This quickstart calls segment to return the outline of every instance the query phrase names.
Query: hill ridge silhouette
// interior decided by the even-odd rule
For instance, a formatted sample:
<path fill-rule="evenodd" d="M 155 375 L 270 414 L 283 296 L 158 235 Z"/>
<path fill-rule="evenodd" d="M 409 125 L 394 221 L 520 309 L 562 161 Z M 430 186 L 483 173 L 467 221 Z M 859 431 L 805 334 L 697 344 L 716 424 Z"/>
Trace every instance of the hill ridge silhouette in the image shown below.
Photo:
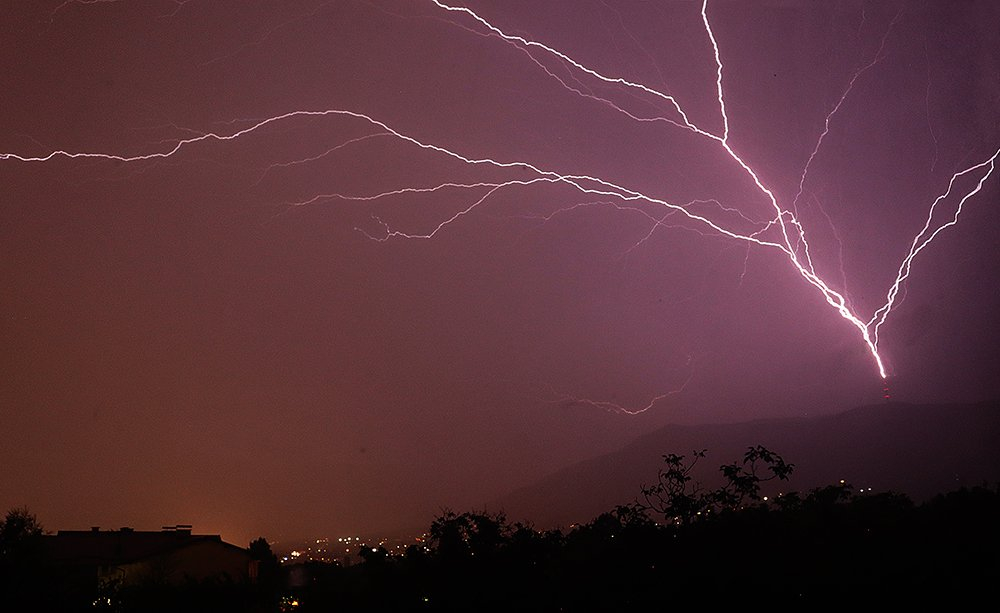
<path fill-rule="evenodd" d="M 771 491 L 805 491 L 844 480 L 857 488 L 904 493 L 919 502 L 934 495 L 964 487 L 1000 482 L 1000 400 L 972 403 L 913 404 L 897 402 L 857 407 L 837 414 L 760 419 L 729 424 L 669 425 L 638 437 L 616 451 L 599 455 L 564 467 L 527 486 L 512 491 L 490 502 L 486 507 L 503 509 L 510 517 L 527 519 L 539 527 L 565 526 L 585 522 L 619 504 L 635 501 L 642 485 L 654 482 L 664 454 L 673 453 L 689 456 L 693 450 L 708 449 L 707 457 L 700 461 L 691 474 L 707 488 L 717 484 L 719 465 L 739 459 L 748 447 L 762 444 L 796 466 L 790 481 L 772 485 Z"/>

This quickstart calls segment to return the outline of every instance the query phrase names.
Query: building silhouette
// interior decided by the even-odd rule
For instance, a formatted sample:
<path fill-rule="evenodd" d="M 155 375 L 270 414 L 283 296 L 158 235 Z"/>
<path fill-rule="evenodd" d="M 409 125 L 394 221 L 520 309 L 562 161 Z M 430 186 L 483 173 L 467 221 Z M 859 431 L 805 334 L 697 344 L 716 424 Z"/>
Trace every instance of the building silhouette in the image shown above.
<path fill-rule="evenodd" d="M 222 541 L 221 536 L 193 534 L 190 524 L 162 528 L 158 531 L 138 531 L 131 528 L 122 528 L 118 530 L 100 530 L 97 526 L 85 531 L 60 530 L 56 534 L 43 536 L 46 556 L 54 571 L 63 578 L 71 577 L 82 583 L 94 582 L 98 586 L 116 585 L 120 587 L 154 585 L 176 586 L 192 582 L 215 581 L 256 582 L 258 565 L 246 549 Z"/>

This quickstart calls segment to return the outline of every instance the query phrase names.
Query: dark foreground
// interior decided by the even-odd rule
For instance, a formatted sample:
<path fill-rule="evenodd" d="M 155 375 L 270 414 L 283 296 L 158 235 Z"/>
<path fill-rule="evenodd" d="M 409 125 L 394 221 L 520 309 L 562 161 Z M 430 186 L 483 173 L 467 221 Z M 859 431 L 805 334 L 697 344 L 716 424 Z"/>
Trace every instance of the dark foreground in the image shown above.
<path fill-rule="evenodd" d="M 617 508 L 569 531 L 538 531 L 527 525 L 509 522 L 501 513 L 446 513 L 433 522 L 425 543 L 416 543 L 402 556 L 391 556 L 380 547 L 368 548 L 361 563 L 345 566 L 312 562 L 294 567 L 279 567 L 269 551 L 264 553 L 256 582 L 211 581 L 181 585 L 131 585 L 101 592 L 90 585 L 60 581 L 58 570 L 23 549 L 7 547 L 3 553 L 0 611 L 280 611 L 652 611 L 680 606 L 764 608 L 810 610 L 872 605 L 953 607 L 980 601 L 995 604 L 1000 575 L 1000 489 L 994 486 L 963 489 L 938 496 L 919 506 L 900 494 L 860 492 L 845 484 L 765 500 L 757 482 L 780 476 L 781 467 L 769 462 L 765 479 L 735 463 L 727 487 L 705 493 L 686 481 L 684 459 L 669 455 L 659 485 L 644 490 L 643 504 Z"/>

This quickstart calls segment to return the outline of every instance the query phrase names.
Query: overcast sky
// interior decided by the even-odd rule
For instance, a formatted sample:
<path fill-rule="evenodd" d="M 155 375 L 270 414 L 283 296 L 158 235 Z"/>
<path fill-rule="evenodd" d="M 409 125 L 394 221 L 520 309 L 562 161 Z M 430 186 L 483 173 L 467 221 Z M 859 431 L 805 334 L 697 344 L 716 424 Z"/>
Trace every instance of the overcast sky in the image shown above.
<path fill-rule="evenodd" d="M 728 133 L 720 106 L 715 52 L 698 2 L 471 0 L 466 5 L 498 31 L 540 44 L 505 40 L 470 13 L 446 10 L 430 0 L 7 2 L 0 21 L 0 236 L 0 507 L 27 504 L 48 529 L 186 524 L 233 539 L 344 534 L 424 524 L 444 506 L 466 509 L 576 460 L 614 449 L 631 437 L 661 425 L 820 414 L 882 400 L 882 378 L 859 329 L 838 314 L 781 249 L 723 235 L 720 230 L 782 244 L 773 204 L 752 178 L 775 195 L 800 264 L 806 256 L 790 214 L 803 224 L 814 273 L 865 323 L 883 303 L 912 242 L 954 174 L 990 160 L 1000 146 L 1000 5 L 993 2 L 709 2 L 706 14 L 719 51 Z M 919 254 L 878 336 L 896 399 L 918 402 L 981 400 L 999 392 L 998 179 L 986 165 L 961 176 L 931 221 L 937 228 L 987 176 L 958 219 Z M 606 183 L 553 181 L 556 176 L 588 176 Z M 516 165 L 468 164 L 465 157 Z"/>

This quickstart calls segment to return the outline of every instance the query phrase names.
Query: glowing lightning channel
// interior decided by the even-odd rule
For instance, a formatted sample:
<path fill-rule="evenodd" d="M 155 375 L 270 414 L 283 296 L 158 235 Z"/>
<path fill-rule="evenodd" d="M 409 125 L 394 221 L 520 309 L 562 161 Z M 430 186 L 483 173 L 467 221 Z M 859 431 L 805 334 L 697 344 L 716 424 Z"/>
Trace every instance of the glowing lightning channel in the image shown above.
<path fill-rule="evenodd" d="M 930 208 L 926 222 L 919 233 L 915 236 L 908 254 L 903 260 L 896 277 L 887 294 L 886 302 L 877 310 L 867 325 L 874 325 L 874 341 L 877 347 L 879 329 L 886 319 L 896 299 L 900 286 L 909 276 L 913 259 L 922 250 L 940 233 L 947 228 L 956 225 L 966 201 L 981 190 L 985 182 L 994 171 L 997 159 L 1000 154 L 999 148 L 991 157 L 982 162 L 957 173 L 952 176 L 946 192 L 936 198 Z M 935 209 L 939 204 L 950 196 L 956 182 L 959 178 L 984 168 L 989 168 L 979 179 L 974 189 L 962 196 L 951 219 L 931 230 Z"/>
<path fill-rule="evenodd" d="M 691 122 L 675 98 L 668 94 L 621 77 L 609 77 L 576 61 L 567 55 L 545 44 L 518 36 L 507 34 L 483 18 L 471 9 L 464 7 L 447 5 L 439 0 L 430 0 L 437 6 L 447 11 L 465 13 L 481 24 L 497 36 L 506 41 L 515 45 L 519 43 L 528 48 L 538 48 L 556 57 L 582 72 L 606 83 L 621 85 L 640 90 L 669 102 L 682 119 L 685 128 L 708 137 L 719 138 L 701 129 Z"/>
<path fill-rule="evenodd" d="M 689 366 L 692 366 L 687 377 L 681 385 L 676 388 L 660 394 L 650 399 L 646 405 L 642 407 L 634 409 L 630 409 L 610 401 L 601 401 L 579 397 L 567 394 L 559 394 L 559 398 L 553 402 L 564 404 L 573 404 L 590 406 L 611 412 L 615 412 L 634 416 L 646 412 L 660 401 L 684 391 L 694 376 L 694 369 L 689 358 Z"/>
<path fill-rule="evenodd" d="M 760 233 L 745 235 L 729 232 L 722 232 L 729 236 L 780 249 L 806 282 L 819 290 L 826 302 L 859 331 L 883 379 L 888 376 L 877 346 L 877 331 L 890 312 L 900 285 L 908 275 L 913 257 L 945 228 L 955 224 L 966 200 L 976 194 L 993 171 L 996 154 L 987 160 L 953 175 L 948 192 L 932 205 L 926 226 L 915 238 L 909 254 L 904 259 L 897 277 L 889 291 L 886 302 L 867 323 L 852 311 L 843 295 L 833 289 L 816 273 L 811 261 L 804 229 L 792 211 L 783 209 L 778 203 L 773 191 L 766 187 L 754 169 L 736 153 L 729 143 L 730 123 L 726 108 L 723 84 L 723 65 L 720 49 L 708 16 L 708 1 L 703 0 L 701 10 L 702 21 L 711 44 L 716 65 L 716 91 L 723 128 L 721 137 L 695 125 L 674 97 L 644 85 L 619 77 L 608 76 L 585 66 L 567 55 L 545 44 L 519 36 L 507 34 L 469 8 L 448 5 L 438 0 L 430 0 L 436 5 L 448 11 L 466 13 L 495 35 L 511 44 L 543 50 L 584 73 L 605 82 L 622 85 L 640 90 L 668 101 L 683 120 L 684 127 L 700 135 L 718 142 L 726 152 L 752 180 L 759 190 L 771 203 L 776 215 L 770 226 L 775 223 L 781 230 L 783 244 L 755 240 Z M 954 218 L 928 234 L 935 206 L 949 194 L 957 178 L 989 165 L 989 170 L 980 180 L 975 189 L 965 195 L 960 202 Z M 837 112 L 861 75 L 873 67 L 881 59 L 888 35 L 887 30 L 873 60 L 854 73 L 845 91 L 824 122 L 824 127 L 802 173 L 796 200 L 800 197 L 809 168 L 830 128 L 830 121 Z M 805 264 L 799 260 L 797 245 L 804 247 Z M 789 225 L 794 228 L 795 243 L 789 233 Z M 898 15 L 890 24 L 889 31 L 898 19 Z M 650 198 L 651 202 L 663 203 Z"/>
<path fill-rule="evenodd" d="M 738 155 L 729 143 L 729 120 L 726 110 L 723 82 L 723 67 L 720 50 L 707 13 L 707 0 L 703 1 L 701 9 L 702 20 L 713 49 L 716 66 L 716 82 L 717 98 L 723 123 L 723 135 L 718 136 L 693 124 L 675 97 L 644 85 L 619 77 L 611 77 L 585 66 L 567 55 L 545 44 L 519 36 L 507 34 L 467 7 L 450 6 L 438 0 L 430 0 L 436 5 L 446 10 L 467 14 L 497 36 L 511 44 L 540 49 L 556 57 L 586 74 L 608 83 L 622 85 L 649 93 L 669 102 L 681 117 L 686 128 L 700 135 L 718 142 L 726 152 L 752 180 L 759 190 L 770 202 L 776 214 L 774 221 L 780 228 L 784 244 L 757 240 L 757 234 L 745 235 L 723 229 L 703 218 L 698 218 L 728 236 L 777 248 L 784 252 L 801 276 L 811 285 L 818 289 L 826 302 L 836 310 L 841 316 L 858 329 L 876 364 L 880 374 L 884 379 L 887 374 L 881 357 L 865 323 L 851 311 L 843 297 L 818 276 L 809 264 L 803 265 L 798 256 L 797 251 L 789 234 L 788 223 L 796 229 L 796 244 L 807 245 L 802 226 L 791 212 L 783 209 L 778 203 L 773 191 L 764 185 L 761 179 L 751 166 Z M 648 199 L 658 204 L 667 204 L 655 199 Z M 666 205 L 676 209 L 678 205 Z"/>
<path fill-rule="evenodd" d="M 58 157 L 73 159 L 99 159 L 121 162 L 137 162 L 169 158 L 198 143 L 232 141 L 246 137 L 270 125 L 302 117 L 339 117 L 365 121 L 380 131 L 338 145 L 315 157 L 275 164 L 263 171 L 314 161 L 338 149 L 374 137 L 391 136 L 422 149 L 456 159 L 468 165 L 487 165 L 502 169 L 528 170 L 536 175 L 533 179 L 469 183 L 445 183 L 424 187 L 405 187 L 372 195 L 326 194 L 287 204 L 301 206 L 329 199 L 371 201 L 417 193 L 429 193 L 449 189 L 480 192 L 471 202 L 424 234 L 398 231 L 376 218 L 386 231 L 382 237 L 367 236 L 380 242 L 393 238 L 428 239 L 474 210 L 501 190 L 543 183 L 564 185 L 585 195 L 613 199 L 587 202 L 554 212 L 552 216 L 583 205 L 608 204 L 620 210 L 638 211 L 654 224 L 650 232 L 665 225 L 668 216 L 678 215 L 696 225 L 696 231 L 725 237 L 781 251 L 806 283 L 817 289 L 827 303 L 859 332 L 883 379 L 888 375 L 878 351 L 878 333 L 895 304 L 899 289 L 909 276 L 914 257 L 935 239 L 943 230 L 956 224 L 966 202 L 980 191 L 994 171 L 1000 149 L 987 159 L 952 175 L 946 191 L 933 201 L 921 231 L 916 235 L 887 294 L 885 303 L 866 322 L 856 315 L 843 295 L 833 289 L 814 271 L 803 226 L 794 213 L 795 203 L 803 192 L 808 170 L 830 129 L 830 123 L 859 78 L 880 60 L 885 44 L 885 36 L 873 60 L 854 74 L 838 102 L 827 116 L 821 133 L 806 163 L 790 210 L 784 209 L 754 169 L 730 146 L 730 129 L 723 84 L 724 69 L 722 55 L 709 18 L 707 0 L 701 4 L 701 19 L 713 52 L 716 68 L 715 89 L 722 125 L 721 136 L 692 123 L 676 97 L 622 77 L 607 76 L 542 43 L 506 33 L 467 7 L 447 5 L 439 0 L 429 0 L 444 11 L 464 14 L 486 28 L 491 35 L 524 52 L 537 66 L 571 92 L 609 106 L 638 122 L 661 121 L 716 142 L 766 197 L 774 211 L 774 217 L 752 233 L 736 231 L 691 210 L 690 204 L 714 202 L 724 211 L 737 213 L 747 221 L 752 221 L 736 209 L 727 208 L 714 201 L 694 201 L 681 205 L 622 186 L 597 176 L 563 173 L 527 162 L 468 157 L 456 151 L 411 137 L 368 115 L 345 109 L 297 110 L 249 122 L 249 126 L 229 133 L 207 132 L 174 141 L 163 150 L 137 155 L 57 150 L 37 156 L 0 152 L 0 159 L 29 163 L 47 162 Z M 680 120 L 663 117 L 641 118 L 603 98 L 567 84 L 533 55 L 532 51 L 548 54 L 593 79 L 652 95 L 668 102 Z M 633 414 L 645 411 L 664 398 L 684 390 L 691 376 L 679 389 L 654 397 L 645 408 L 631 411 L 613 404 L 566 397 L 565 399 Z M 960 198 L 953 216 L 945 222 L 934 225 L 935 213 L 940 204 L 951 197 Z M 963 193 L 955 185 L 961 178 L 980 172 L 974 188 Z M 641 208 L 614 202 L 630 203 L 640 201 L 665 209 L 664 215 L 655 216 Z M 66 0 L 56 11 L 70 4 L 92 4 L 117 0 Z M 782 241 L 764 239 L 764 233 L 777 226 Z M 180 7 L 190 0 L 173 0 Z"/>
<path fill-rule="evenodd" d="M 50 22 L 54 20 L 57 14 L 71 5 L 86 5 L 109 4 L 117 4 L 126 0 L 64 0 L 61 4 L 57 6 L 51 11 L 49 16 Z M 162 17 L 171 17 L 177 14 L 186 4 L 193 0 L 170 0 L 168 1 L 176 6 L 172 12 L 160 16 Z"/>
<path fill-rule="evenodd" d="M 764 186 L 757 174 L 731 147 L 728 141 L 729 121 L 725 109 L 722 74 L 723 69 L 719 47 L 707 15 L 707 0 L 703 0 L 701 11 L 703 22 L 712 45 L 717 66 L 717 85 L 718 99 L 725 128 L 724 136 L 721 142 L 727 152 L 751 177 L 759 189 L 766 194 L 776 212 L 776 219 L 781 229 L 785 244 L 784 250 L 792 264 L 806 281 L 820 291 L 827 303 L 835 309 L 839 315 L 858 329 L 877 366 L 880 376 L 884 379 L 887 375 L 883 362 L 866 324 L 851 311 L 842 295 L 831 288 L 812 268 L 811 264 L 804 266 L 800 261 L 791 240 L 784 220 L 787 215 L 791 224 L 797 228 L 797 238 L 805 247 L 808 254 L 808 243 L 801 225 L 792 213 L 781 208 L 771 190 Z"/>

